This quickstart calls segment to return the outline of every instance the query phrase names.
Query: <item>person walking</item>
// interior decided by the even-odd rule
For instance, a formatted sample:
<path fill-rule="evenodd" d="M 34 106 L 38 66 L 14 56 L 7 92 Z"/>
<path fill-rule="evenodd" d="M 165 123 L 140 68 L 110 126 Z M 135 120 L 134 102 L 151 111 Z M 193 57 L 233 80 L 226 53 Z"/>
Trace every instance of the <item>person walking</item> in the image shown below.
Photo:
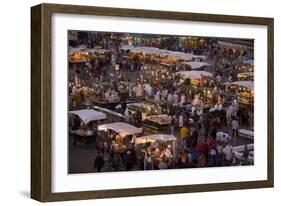
<path fill-rule="evenodd" d="M 184 148 L 186 146 L 186 142 L 189 136 L 189 130 L 186 124 L 180 129 L 180 133 L 181 141 Z"/>
<path fill-rule="evenodd" d="M 206 165 L 206 158 L 204 154 L 202 152 L 198 158 L 197 163 L 198 161 L 198 167 L 200 168 L 201 167 L 205 167 Z"/>
<path fill-rule="evenodd" d="M 94 168 L 97 169 L 97 172 L 101 172 L 101 170 L 104 165 L 104 158 L 101 152 L 100 151 L 98 155 L 95 159 L 94 164 Z"/>
<path fill-rule="evenodd" d="M 184 117 L 183 119 L 183 114 L 181 113 L 179 117 L 179 124 L 178 124 L 180 128 L 183 127 Z"/>
<path fill-rule="evenodd" d="M 124 158 L 124 163 L 125 169 L 126 171 L 130 171 L 132 169 L 133 165 L 131 153 L 129 150 L 125 153 Z"/>
<path fill-rule="evenodd" d="M 239 126 L 238 119 L 234 117 L 232 121 L 232 132 L 233 138 L 234 142 L 233 140 L 233 145 L 235 146 L 237 135 L 238 137 L 238 130 Z"/>
<path fill-rule="evenodd" d="M 231 143 L 230 145 L 230 141 L 224 149 L 223 148 L 223 153 L 224 153 L 227 166 L 231 165 L 231 161 L 233 156 L 233 149 Z"/>

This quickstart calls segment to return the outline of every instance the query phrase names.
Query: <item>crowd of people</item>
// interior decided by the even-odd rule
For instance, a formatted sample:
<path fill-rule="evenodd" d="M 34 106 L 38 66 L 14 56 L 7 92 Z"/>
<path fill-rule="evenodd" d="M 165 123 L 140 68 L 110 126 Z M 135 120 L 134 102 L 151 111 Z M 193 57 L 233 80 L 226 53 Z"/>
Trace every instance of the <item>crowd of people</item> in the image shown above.
<path fill-rule="evenodd" d="M 225 83 L 237 81 L 237 66 L 251 57 L 253 51 L 225 49 L 218 45 L 216 41 L 207 41 L 206 45 L 200 48 L 200 54 L 204 54 L 210 66 L 202 68 L 213 74 L 211 78 L 201 78 L 196 83 L 192 83 L 190 78 L 175 74 L 181 71 L 191 70 L 179 62 L 163 65 L 155 60 L 144 61 L 134 55 L 132 59 L 127 58 L 130 53 L 120 49 L 123 44 L 128 42 L 122 42 L 122 34 L 113 37 L 108 36 L 104 41 L 102 36 L 93 36 L 87 43 L 91 49 L 97 44 L 111 52 L 100 56 L 96 55 L 95 60 L 90 60 L 85 64 L 74 66 L 74 70 L 69 79 L 70 108 L 76 108 L 83 107 L 83 102 L 88 101 L 90 105 L 95 103 L 91 99 L 107 102 L 117 102 L 121 105 L 113 111 L 126 117 L 121 120 L 140 128 L 145 128 L 143 112 L 139 110 L 133 111 L 127 107 L 127 102 L 148 102 L 156 105 L 150 114 L 166 114 L 171 117 L 168 127 L 161 132 L 171 134 L 177 138 L 176 142 L 177 146 L 176 151 L 172 151 L 171 144 L 161 142 L 140 144 L 135 144 L 136 135 L 122 137 L 117 133 L 111 132 L 107 133 L 99 132 L 96 144 L 96 152 L 93 162 L 94 167 L 97 171 L 144 170 L 224 166 L 253 164 L 249 161 L 250 152 L 246 143 L 241 158 L 237 158 L 234 148 L 237 142 L 239 128 L 253 128 L 252 107 L 246 106 L 242 107 L 238 100 L 237 93 L 233 93 L 233 97 L 229 99 L 225 97 Z M 217 134 L 220 130 L 232 137 L 227 141 L 217 141 Z M 83 85 L 94 89 L 93 94 L 86 94 L 82 89 Z M 137 46 L 151 46 L 146 43 L 137 42 Z M 80 128 L 76 120 L 74 129 Z M 127 145 L 126 149 L 118 147 L 123 144 Z M 173 46 L 181 51 L 180 47 Z M 204 61 L 200 58 L 195 61 Z M 191 49 L 189 52 L 196 53 Z"/>
<path fill-rule="evenodd" d="M 132 135 L 124 138 L 113 132 L 100 134 L 99 141 L 97 144 L 97 150 L 99 154 L 95 160 L 95 167 L 100 171 L 99 167 L 106 167 L 112 171 L 129 170 L 141 170 L 185 168 L 208 167 L 238 165 L 246 165 L 251 163 L 248 159 L 249 155 L 249 151 L 246 144 L 243 153 L 242 158 L 238 159 L 235 155 L 233 148 L 233 141 L 218 141 L 216 137 L 220 127 L 220 120 L 218 120 L 217 115 L 208 115 L 198 122 L 195 117 L 188 113 L 182 113 L 178 118 L 174 116 L 171 121 L 170 126 L 170 130 L 171 134 L 175 135 L 176 131 L 179 133 L 177 141 L 177 152 L 176 156 L 173 156 L 171 150 L 171 146 L 165 143 L 156 143 L 158 144 L 148 143 L 141 146 L 141 147 L 135 144 L 136 135 Z M 231 117 L 232 121 L 230 127 L 233 132 L 231 135 L 234 137 L 237 135 L 238 123 L 237 111 L 233 110 Z M 118 145 L 124 145 L 122 144 L 128 145 L 125 150 L 118 148 Z M 196 121 L 190 123 L 189 118 L 195 119 Z M 134 124 L 130 120 L 127 122 Z"/>

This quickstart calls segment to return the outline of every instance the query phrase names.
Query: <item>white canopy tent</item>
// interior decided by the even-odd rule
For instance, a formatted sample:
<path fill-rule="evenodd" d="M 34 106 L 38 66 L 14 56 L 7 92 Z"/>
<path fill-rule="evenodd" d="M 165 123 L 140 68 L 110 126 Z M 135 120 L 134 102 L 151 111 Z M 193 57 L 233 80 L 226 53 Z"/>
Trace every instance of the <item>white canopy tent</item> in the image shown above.
<path fill-rule="evenodd" d="M 71 111 L 68 113 L 73 114 L 79 116 L 82 121 L 86 124 L 90 122 L 90 121 L 94 121 L 106 119 L 106 115 L 105 113 L 96 111 L 92 109 L 82 109 L 84 110 L 79 110 Z"/>
<path fill-rule="evenodd" d="M 209 72 L 201 70 L 195 70 L 197 71 L 192 70 L 190 71 L 182 71 L 176 72 L 176 74 L 180 74 L 182 76 L 186 76 L 186 78 L 195 79 L 200 79 L 202 77 L 213 77 L 213 74 Z"/>
<path fill-rule="evenodd" d="M 142 128 L 138 128 L 132 125 L 122 122 L 117 122 L 113 123 L 100 125 L 98 126 L 98 130 L 105 130 L 105 131 L 109 129 L 114 131 L 118 133 L 122 136 L 124 137 L 124 136 L 136 134 L 142 133 L 143 129 Z"/>
<path fill-rule="evenodd" d="M 205 62 L 201 62 L 193 61 L 191 62 L 183 62 L 183 64 L 188 65 L 192 68 L 190 69 L 197 69 L 201 68 L 205 66 L 207 66 L 211 65 Z"/>

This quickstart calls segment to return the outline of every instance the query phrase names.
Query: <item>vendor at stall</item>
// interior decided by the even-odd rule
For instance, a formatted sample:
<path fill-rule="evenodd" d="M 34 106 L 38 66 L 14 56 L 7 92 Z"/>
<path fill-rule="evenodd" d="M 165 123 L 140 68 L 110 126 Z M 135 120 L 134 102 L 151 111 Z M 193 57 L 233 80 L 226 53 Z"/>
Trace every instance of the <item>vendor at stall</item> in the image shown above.
<path fill-rule="evenodd" d="M 148 163 L 151 163 L 154 169 L 159 169 L 159 165 L 161 161 L 165 162 L 169 168 L 172 166 L 171 164 L 176 154 L 176 139 L 177 138 L 172 135 L 158 134 L 154 134 L 156 135 L 150 135 L 142 137 L 136 138 L 136 144 L 138 145 L 143 144 L 146 148 L 142 151 L 145 153 L 144 164 L 147 166 Z"/>
<path fill-rule="evenodd" d="M 113 151 L 119 151 L 123 153 L 126 149 L 130 148 L 131 144 L 134 144 L 135 140 L 133 140 L 133 135 L 137 134 L 141 134 L 143 130 L 142 128 L 138 128 L 132 125 L 122 122 L 117 122 L 113 123 L 100 125 L 99 124 L 98 129 L 100 132 L 104 132 L 108 133 L 108 136 L 110 136 L 111 141 L 114 141 L 115 147 L 114 146 L 115 150 Z M 129 140 L 127 139 L 130 138 Z"/>

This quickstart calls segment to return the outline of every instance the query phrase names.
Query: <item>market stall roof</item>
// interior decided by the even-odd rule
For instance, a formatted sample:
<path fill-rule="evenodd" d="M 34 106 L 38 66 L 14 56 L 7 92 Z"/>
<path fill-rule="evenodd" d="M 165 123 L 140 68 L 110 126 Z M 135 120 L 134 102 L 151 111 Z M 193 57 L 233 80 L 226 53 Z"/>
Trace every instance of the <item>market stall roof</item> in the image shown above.
<path fill-rule="evenodd" d="M 133 49 L 135 47 L 132 45 L 123 45 L 122 44 L 121 49 L 125 51 Z"/>
<path fill-rule="evenodd" d="M 176 72 L 176 74 L 180 74 L 181 76 L 185 76 L 184 75 L 189 78 L 192 79 L 198 79 L 202 77 L 200 76 L 209 77 L 213 77 L 213 74 L 209 72 L 201 70 L 193 70 L 189 71 L 182 71 Z"/>
<path fill-rule="evenodd" d="M 208 66 L 211 65 L 205 62 L 201 62 L 193 61 L 191 62 L 183 62 L 183 64 L 188 65 L 192 68 L 190 69 L 198 69 L 204 66 Z"/>
<path fill-rule="evenodd" d="M 168 56 L 176 57 L 184 59 L 188 61 L 192 60 L 193 58 L 196 59 L 206 59 L 206 56 L 200 55 L 196 55 L 189 53 L 182 52 L 178 51 L 174 51 L 164 50 L 165 51 L 168 53 Z"/>
<path fill-rule="evenodd" d="M 118 133 L 122 136 L 124 136 L 136 134 L 142 133 L 143 128 L 138 128 L 132 125 L 122 122 L 117 122 L 113 123 L 100 125 L 98 126 L 98 130 L 105 130 L 110 129 Z"/>
<path fill-rule="evenodd" d="M 92 109 L 82 109 L 84 110 L 79 110 L 71 111 L 68 113 L 78 115 L 85 124 L 89 123 L 90 121 L 94 121 L 106 119 L 106 115 L 105 113 L 96 111 Z"/>
<path fill-rule="evenodd" d="M 237 81 L 233 82 L 228 82 L 224 84 L 229 85 L 233 85 L 245 87 L 251 90 L 255 89 L 254 88 L 254 81 Z"/>
<path fill-rule="evenodd" d="M 82 44 L 77 47 L 69 47 L 69 53 L 70 55 L 74 53 L 79 52 L 79 51 L 87 49 L 87 45 L 83 44 Z"/>
<path fill-rule="evenodd" d="M 247 46 L 240 44 L 233 43 L 221 41 L 218 41 L 218 45 L 222 47 L 229 48 L 245 49 L 249 48 L 247 47 L 249 46 Z"/>
<path fill-rule="evenodd" d="M 84 53 L 106 53 L 110 52 L 110 50 L 99 48 L 96 48 L 92 49 L 88 49 L 81 51 Z"/>
<path fill-rule="evenodd" d="M 78 47 L 70 47 L 69 50 L 69 55 L 71 55 L 78 52 L 87 54 L 88 53 L 106 53 L 111 51 L 106 49 L 100 48 L 89 49 L 88 50 L 87 45 L 81 44 L 83 45 L 79 45 Z"/>
<path fill-rule="evenodd" d="M 238 76 L 238 77 L 243 75 L 250 76 L 254 76 L 254 72 L 242 72 L 237 74 Z"/>
<path fill-rule="evenodd" d="M 169 50 L 161 49 L 154 47 L 136 47 L 132 45 L 123 45 L 122 44 L 121 49 L 127 51 L 129 50 L 134 53 L 144 53 L 157 55 L 161 55 L 165 56 L 181 58 L 187 60 L 185 61 L 189 61 L 193 59 L 192 58 L 206 59 L 206 56 L 200 55 L 194 55 L 194 54 L 177 51 L 173 51 Z"/>
<path fill-rule="evenodd" d="M 176 141 L 177 139 L 176 137 L 172 135 L 162 134 L 152 134 L 154 135 L 150 135 L 137 138 L 136 143 L 139 144 L 140 144 L 148 142 L 160 141 L 164 142 L 169 141 Z"/>

